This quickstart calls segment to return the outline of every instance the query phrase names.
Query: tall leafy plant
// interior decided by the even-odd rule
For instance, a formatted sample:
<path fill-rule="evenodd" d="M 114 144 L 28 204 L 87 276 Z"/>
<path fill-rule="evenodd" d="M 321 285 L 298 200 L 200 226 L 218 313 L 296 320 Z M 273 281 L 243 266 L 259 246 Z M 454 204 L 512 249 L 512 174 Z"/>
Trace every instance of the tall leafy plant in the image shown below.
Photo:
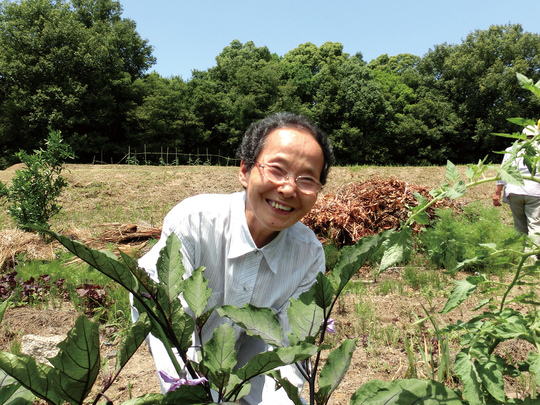
<path fill-rule="evenodd" d="M 20 228 L 27 231 L 31 230 L 30 224 L 37 225 L 49 229 L 49 220 L 61 210 L 61 206 L 56 201 L 67 183 L 61 175 L 66 160 L 74 157 L 70 146 L 64 143 L 60 132 L 51 129 L 45 143 L 46 147 L 35 150 L 32 155 L 22 150 L 15 154 L 25 165 L 23 169 L 17 170 L 10 187 L 0 182 L 0 196 L 5 196 L 8 207 L 8 212 L 11 217 Z"/>

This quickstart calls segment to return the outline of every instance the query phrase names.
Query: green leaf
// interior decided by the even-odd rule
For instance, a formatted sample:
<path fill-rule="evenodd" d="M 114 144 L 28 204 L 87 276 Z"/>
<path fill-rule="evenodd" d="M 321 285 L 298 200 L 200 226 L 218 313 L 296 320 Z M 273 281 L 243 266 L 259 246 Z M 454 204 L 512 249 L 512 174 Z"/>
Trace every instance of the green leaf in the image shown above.
<path fill-rule="evenodd" d="M 182 262 L 181 243 L 177 235 L 173 232 L 166 240 L 166 245 L 161 249 L 157 263 L 157 268 L 158 278 L 165 287 L 168 296 L 170 300 L 179 296 L 183 289 L 184 283 L 183 276 L 185 272 Z"/>
<path fill-rule="evenodd" d="M 506 400 L 504 389 L 504 379 L 503 374 L 497 362 L 492 361 L 484 362 L 476 362 L 476 367 L 479 375 L 485 388 L 493 397 L 501 403 L 504 403 Z"/>
<path fill-rule="evenodd" d="M 31 391 L 34 395 L 55 405 L 59 405 L 63 402 L 53 387 L 53 381 L 58 378 L 53 367 L 36 362 L 34 358 L 27 356 L 13 354 L 5 352 L 0 352 L 0 368 L 7 374 L 19 382 L 22 386 Z"/>
<path fill-rule="evenodd" d="M 69 331 L 66 339 L 58 344 L 59 352 L 54 358 L 50 359 L 51 364 L 54 366 L 58 376 L 56 387 L 60 396 L 65 400 L 73 404 L 81 404 L 90 391 L 95 381 L 100 368 L 99 331 L 99 324 L 90 322 L 85 316 L 80 316 L 75 322 L 74 327 Z"/>
<path fill-rule="evenodd" d="M 0 322 L 2 321 L 6 310 L 11 300 L 10 301 L 10 297 L 8 297 L 0 306 Z"/>
<path fill-rule="evenodd" d="M 332 304 L 334 295 L 334 291 L 332 286 L 330 282 L 323 273 L 318 273 L 317 276 L 316 282 L 312 288 L 314 292 L 315 301 L 318 306 L 322 308 L 328 308 Z"/>
<path fill-rule="evenodd" d="M 412 250 L 413 241 L 412 234 L 412 228 L 406 227 L 398 231 L 390 230 L 388 232 L 387 237 L 383 244 L 384 252 L 378 272 L 380 274 L 388 268 L 401 262 L 407 258 Z"/>
<path fill-rule="evenodd" d="M 203 314 L 212 292 L 208 285 L 210 284 L 204 276 L 204 268 L 202 267 L 195 270 L 191 276 L 184 281 L 184 291 L 183 296 L 189 307 L 193 312 L 195 317 L 198 318 Z"/>
<path fill-rule="evenodd" d="M 296 405 L 303 405 L 303 403 L 297 386 L 289 382 L 288 378 L 282 378 L 279 370 L 274 370 L 267 374 L 275 379 L 279 384 L 283 388 L 287 394 L 290 400 Z"/>
<path fill-rule="evenodd" d="M 206 404 L 210 404 L 208 395 L 204 388 L 200 386 L 186 386 L 179 386 L 176 390 L 166 393 L 165 395 L 152 393 L 123 402 L 122 405 L 176 405 L 180 404 L 184 405 Z"/>
<path fill-rule="evenodd" d="M 444 307 L 440 313 L 444 314 L 449 312 L 458 306 L 469 296 L 475 291 L 478 285 L 486 281 L 485 276 L 473 276 L 467 278 L 463 280 L 455 281 L 456 286 L 453 289 Z"/>
<path fill-rule="evenodd" d="M 184 351 L 188 350 L 192 343 L 192 336 L 195 329 L 195 322 L 191 316 L 185 312 L 179 299 L 177 299 L 172 302 L 171 314 L 170 316 L 172 329 L 175 337 L 180 345 L 179 349 Z"/>
<path fill-rule="evenodd" d="M 534 338 L 530 337 L 531 333 L 529 322 L 525 319 L 522 314 L 509 310 L 507 311 L 503 311 L 502 315 L 499 319 L 499 323 L 495 327 L 493 332 L 500 338 L 505 340 L 516 339 L 525 339 L 534 342 Z"/>
<path fill-rule="evenodd" d="M 417 192 L 412 193 L 418 202 L 417 206 L 411 208 L 414 215 L 414 221 L 420 224 L 425 225 L 429 225 L 429 218 L 427 213 L 425 209 L 429 202 L 427 198 L 426 198 L 421 194 Z"/>
<path fill-rule="evenodd" d="M 325 403 L 341 382 L 350 366 L 353 353 L 356 347 L 357 339 L 347 339 L 338 348 L 333 350 L 330 354 L 320 373 L 319 380 L 319 390 L 316 394 L 318 404 L 319 403 Z"/>
<path fill-rule="evenodd" d="M 363 265 L 381 246 L 386 237 L 386 231 L 376 235 L 364 236 L 353 246 L 346 246 L 342 249 L 339 262 L 328 276 L 328 279 L 333 287 L 336 295 L 340 294 L 342 290 L 349 281 L 358 271 Z"/>
<path fill-rule="evenodd" d="M 214 330 L 212 338 L 205 344 L 203 361 L 205 367 L 214 372 L 219 371 L 229 371 L 233 369 L 237 362 L 235 346 L 235 337 L 233 329 L 230 325 L 226 323 L 219 326 Z"/>
<path fill-rule="evenodd" d="M 227 386 L 225 390 L 226 394 L 224 399 L 232 401 L 236 401 L 241 398 L 249 394 L 251 389 L 251 385 L 248 381 L 244 381 L 239 378 L 236 374 L 231 374 L 229 377 L 229 381 Z"/>
<path fill-rule="evenodd" d="M 467 189 L 464 180 L 460 180 L 454 184 L 453 185 L 446 193 L 446 197 L 452 199 L 456 199 L 461 197 L 466 194 Z"/>
<path fill-rule="evenodd" d="M 350 401 L 350 405 L 373 405 L 377 404 L 394 405 L 408 405 L 429 404 L 460 405 L 464 404 L 458 394 L 437 381 L 429 380 L 406 379 L 404 380 L 396 380 L 392 382 L 386 382 L 378 380 L 373 380 L 361 386 L 353 395 Z"/>
<path fill-rule="evenodd" d="M 231 305 L 225 305 L 217 309 L 220 316 L 225 316 L 246 330 L 247 335 L 258 337 L 268 344 L 275 346 L 283 346 L 284 333 L 275 313 L 269 308 L 262 308 L 256 307 L 250 304 L 246 304 L 241 308 Z"/>
<path fill-rule="evenodd" d="M 324 319 L 322 309 L 316 303 L 312 289 L 302 294 L 296 299 L 291 299 L 287 312 L 291 330 L 298 340 L 302 341 L 309 337 L 316 337 L 320 329 Z"/>
<path fill-rule="evenodd" d="M 456 355 L 453 366 L 453 369 L 456 374 L 463 382 L 463 394 L 467 401 L 472 405 L 483 404 L 482 397 L 482 386 L 480 382 L 481 381 L 472 359 L 466 348 Z"/>
<path fill-rule="evenodd" d="M 0 370 L 0 404 L 7 405 L 33 405 L 35 397 L 32 392 L 23 387 L 20 383 L 11 377 L 6 374 L 3 370 Z"/>
<path fill-rule="evenodd" d="M 141 313 L 135 324 L 131 325 L 122 341 L 116 357 L 116 370 L 119 371 L 128 361 L 138 349 L 152 329 L 152 324 L 147 313 Z"/>
<path fill-rule="evenodd" d="M 135 292 L 137 288 L 137 281 L 128 268 L 117 260 L 116 256 L 112 257 L 105 253 L 90 248 L 77 241 L 73 241 L 66 237 L 55 233 L 51 231 L 43 230 L 43 232 L 54 238 L 75 255 L 99 271 L 118 283 L 131 292 Z"/>
<path fill-rule="evenodd" d="M 534 351 L 531 351 L 528 355 L 526 362 L 529 366 L 529 371 L 534 374 L 537 386 L 539 384 L 540 380 L 540 354 Z"/>
<path fill-rule="evenodd" d="M 503 181 L 509 184 L 523 186 L 524 182 L 521 173 L 518 168 L 512 165 L 512 159 L 510 159 L 506 164 L 497 169 L 498 174 Z"/>
<path fill-rule="evenodd" d="M 460 180 L 460 173 L 456 167 L 451 161 L 447 161 L 445 178 L 446 177 L 450 182 L 454 183 Z"/>
<path fill-rule="evenodd" d="M 309 344 L 305 342 L 298 344 L 299 345 L 284 347 L 278 347 L 273 350 L 260 353 L 252 357 L 245 366 L 241 367 L 235 374 L 242 380 L 248 380 L 258 375 L 260 375 L 281 366 L 292 364 L 298 361 L 304 360 L 316 354 L 318 349 L 316 345 Z"/>

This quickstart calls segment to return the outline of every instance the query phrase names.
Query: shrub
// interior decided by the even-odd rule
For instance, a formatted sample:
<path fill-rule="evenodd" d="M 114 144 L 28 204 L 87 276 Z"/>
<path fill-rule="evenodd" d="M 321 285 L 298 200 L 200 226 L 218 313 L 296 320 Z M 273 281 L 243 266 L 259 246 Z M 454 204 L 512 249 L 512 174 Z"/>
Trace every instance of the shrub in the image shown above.
<path fill-rule="evenodd" d="M 504 241 L 515 237 L 515 231 L 501 220 L 501 211 L 494 207 L 487 207 L 479 205 L 470 205 L 463 208 L 463 212 L 458 213 L 450 209 L 440 209 L 436 211 L 437 219 L 434 225 L 421 234 L 419 240 L 421 249 L 424 249 L 431 263 L 438 267 L 450 270 L 456 267 L 460 263 L 477 256 L 487 256 L 490 250 L 482 244 L 493 243 L 502 246 Z M 481 263 L 476 262 L 474 270 L 484 270 L 492 267 L 494 258 L 487 258 Z"/>
<path fill-rule="evenodd" d="M 35 150 L 32 155 L 21 150 L 16 155 L 27 167 L 17 171 L 10 187 L 0 182 L 0 196 L 7 196 L 8 213 L 18 226 L 25 231 L 31 231 L 30 224 L 38 225 L 49 230 L 49 219 L 58 213 L 61 208 L 56 202 L 62 190 L 67 184 L 64 178 L 60 175 L 66 159 L 75 157 L 69 145 L 63 143 L 60 131 L 50 130 L 46 143 L 46 149 Z"/>

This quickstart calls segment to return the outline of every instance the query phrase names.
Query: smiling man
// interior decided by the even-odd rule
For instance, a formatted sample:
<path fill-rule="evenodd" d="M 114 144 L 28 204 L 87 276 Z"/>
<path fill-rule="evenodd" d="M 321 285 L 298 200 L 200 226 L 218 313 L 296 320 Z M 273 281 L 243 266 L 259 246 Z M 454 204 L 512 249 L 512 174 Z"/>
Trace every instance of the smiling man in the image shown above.
<path fill-rule="evenodd" d="M 317 274 L 326 268 L 322 246 L 312 231 L 299 222 L 312 208 L 326 180 L 329 169 L 335 159 L 327 136 L 304 117 L 289 113 L 277 113 L 251 125 L 245 134 L 237 155 L 242 159 L 238 178 L 245 191 L 228 195 L 204 194 L 183 200 L 166 216 L 160 241 L 138 263 L 157 281 L 156 265 L 160 250 L 164 247 L 167 237 L 174 232 L 182 242 L 183 263 L 188 277 L 197 267 L 203 266 L 212 292 L 208 308 L 229 304 L 239 306 L 249 303 L 256 306 L 273 308 L 285 330 L 289 329 L 286 314 L 288 300 L 308 290 L 315 281 Z M 274 391 L 275 383 L 271 378 L 261 376 L 251 380 L 251 392 L 239 403 L 244 404 L 292 404 L 283 390 Z M 243 364 L 255 354 L 269 349 L 262 341 L 247 336 L 241 328 L 234 326 L 239 365 Z M 148 341 L 157 369 L 167 375 L 177 375 L 161 342 L 150 334 Z M 209 339 L 217 326 L 228 321 L 214 311 L 203 329 L 203 343 Z M 282 374 L 301 389 L 303 382 L 294 365 L 282 369 Z M 171 385 L 160 377 L 161 389 L 166 392 Z"/>

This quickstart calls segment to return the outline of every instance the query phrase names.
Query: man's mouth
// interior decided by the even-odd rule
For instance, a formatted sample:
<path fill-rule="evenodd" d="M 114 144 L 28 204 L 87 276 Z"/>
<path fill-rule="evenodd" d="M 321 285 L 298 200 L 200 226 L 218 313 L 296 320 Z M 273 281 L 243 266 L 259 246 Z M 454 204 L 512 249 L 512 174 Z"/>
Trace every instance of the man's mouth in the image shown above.
<path fill-rule="evenodd" d="M 269 203 L 273 208 L 289 212 L 290 211 L 292 211 L 292 207 L 288 206 L 284 206 L 274 201 L 269 201 Z"/>

